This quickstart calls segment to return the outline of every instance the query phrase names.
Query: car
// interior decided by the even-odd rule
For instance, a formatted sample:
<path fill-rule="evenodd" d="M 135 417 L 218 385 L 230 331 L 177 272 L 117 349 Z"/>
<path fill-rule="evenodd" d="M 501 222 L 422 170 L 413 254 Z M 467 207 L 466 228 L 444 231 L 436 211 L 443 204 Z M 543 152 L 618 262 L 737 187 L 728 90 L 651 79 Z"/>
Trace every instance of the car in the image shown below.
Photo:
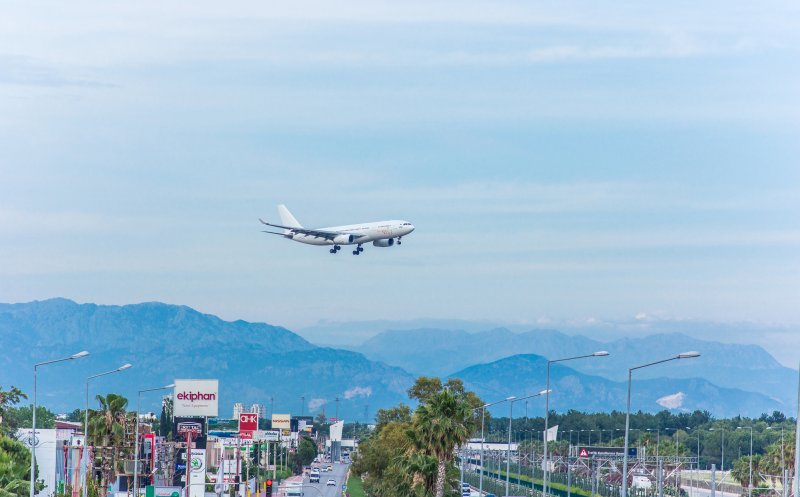
<path fill-rule="evenodd" d="M 326 469 L 326 471 L 333 471 L 333 469 L 331 465 L 328 465 Z"/>
<path fill-rule="evenodd" d="M 336 481 L 333 479 L 328 479 L 326 485 L 327 486 L 334 486 L 336 485 Z"/>

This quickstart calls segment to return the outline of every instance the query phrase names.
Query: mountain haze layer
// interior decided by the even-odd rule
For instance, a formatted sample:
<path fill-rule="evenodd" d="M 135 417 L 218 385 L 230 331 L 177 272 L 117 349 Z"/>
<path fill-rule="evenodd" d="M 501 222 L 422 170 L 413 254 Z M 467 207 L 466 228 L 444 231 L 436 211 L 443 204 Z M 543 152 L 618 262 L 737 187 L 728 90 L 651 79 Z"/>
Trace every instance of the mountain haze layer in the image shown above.
<path fill-rule="evenodd" d="M 70 355 L 84 349 L 92 352 L 88 358 L 44 367 L 39 372 L 39 401 L 59 411 L 84 406 L 85 377 L 114 369 L 127 362 L 134 364 L 131 370 L 92 380 L 90 397 L 98 393 L 119 392 L 135 403 L 137 390 L 171 383 L 176 378 L 208 378 L 220 380 L 220 417 L 230 417 L 233 402 L 269 404 L 272 397 L 277 412 L 305 413 L 318 412 L 328 403 L 333 412 L 335 397 L 340 396 L 339 415 L 363 420 L 366 404 L 375 408 L 394 404 L 406 398 L 405 391 L 414 378 L 401 369 L 369 360 L 355 352 L 316 347 L 285 328 L 242 321 L 228 322 L 186 307 L 153 302 L 120 306 L 79 304 L 63 298 L 20 304 L 0 304 L 0 335 L 3 345 L 0 354 L 1 385 L 15 384 L 28 393 L 32 393 L 32 367 L 34 363 Z M 157 392 L 151 395 L 148 409 L 157 409 Z"/>
<path fill-rule="evenodd" d="M 681 411 L 706 410 L 722 417 L 742 416 L 757 416 L 762 413 L 782 409 L 779 403 L 761 394 L 719 387 L 704 379 L 695 378 L 681 379 L 661 377 L 654 379 L 635 379 L 632 390 L 632 411 L 658 411 L 669 408 Z M 451 375 L 462 379 L 466 387 L 473 390 L 484 399 L 491 402 L 514 395 L 519 398 L 545 390 L 547 361 L 544 357 L 532 354 L 511 356 L 491 363 L 472 366 Z M 627 381 L 621 382 L 582 373 L 564 365 L 554 363 L 551 367 L 551 383 L 550 409 L 562 412 L 572 409 L 591 412 L 606 411 L 624 411 L 626 407 Z M 531 417 L 544 415 L 544 401 L 542 396 L 528 400 Z M 509 407 L 505 404 L 493 410 L 498 415 L 505 416 Z M 519 416 L 524 410 L 524 404 L 519 400 L 514 407 Z"/>
<path fill-rule="evenodd" d="M 63 412 L 84 405 L 85 378 L 131 362 L 133 369 L 91 381 L 90 395 L 119 392 L 135 403 L 137 390 L 165 385 L 177 378 L 211 378 L 220 380 L 220 417 L 230 417 L 233 402 L 274 404 L 275 412 L 335 415 L 350 420 L 372 419 L 376 410 L 409 401 L 405 393 L 419 373 L 461 378 L 487 400 L 540 391 L 544 386 L 546 360 L 540 355 L 520 354 L 533 347 L 545 351 L 549 356 L 589 353 L 599 349 L 610 349 L 612 356 L 557 365 L 553 369 L 553 409 L 561 410 L 607 411 L 624 409 L 624 377 L 629 366 L 695 347 L 704 357 L 637 371 L 633 406 L 650 412 L 666 409 L 706 409 L 716 415 L 756 415 L 777 409 L 792 410 L 759 390 L 720 385 L 709 377 L 732 381 L 726 374 L 748 384 L 777 387 L 774 379 L 780 371 L 760 349 L 690 341 L 689 337 L 664 335 L 603 343 L 550 330 L 518 334 L 502 329 L 473 334 L 455 331 L 425 330 L 386 333 L 368 342 L 367 357 L 359 352 L 316 346 L 287 329 L 262 323 L 231 322 L 182 306 L 154 302 L 119 306 L 79 304 L 64 298 L 20 304 L 0 304 L 0 386 L 16 385 L 31 394 L 33 363 L 67 356 L 85 349 L 92 353 L 85 359 L 41 368 L 38 375 L 39 403 Z M 158 391 L 142 396 L 144 410 L 158 410 Z M 784 385 L 794 390 L 794 380 Z"/>
<path fill-rule="evenodd" d="M 607 358 L 570 361 L 568 365 L 578 371 L 601 376 L 619 381 L 626 380 L 628 368 L 691 350 L 701 351 L 702 356 L 695 360 L 672 363 L 667 367 L 643 369 L 637 372 L 637 378 L 646 379 L 667 376 L 675 378 L 702 378 L 722 387 L 761 393 L 775 399 L 788 413 L 796 403 L 797 372 L 780 364 L 760 346 L 723 343 L 697 339 L 684 334 L 660 334 L 602 342 L 579 335 L 571 335 L 547 329 L 517 333 L 502 328 L 475 333 L 457 330 L 428 329 L 387 331 L 368 340 L 361 346 L 353 348 L 371 359 L 393 364 L 416 374 L 443 375 L 466 368 L 477 363 L 486 363 L 517 354 L 535 354 L 550 358 L 570 357 L 607 349 L 611 354 Z"/>

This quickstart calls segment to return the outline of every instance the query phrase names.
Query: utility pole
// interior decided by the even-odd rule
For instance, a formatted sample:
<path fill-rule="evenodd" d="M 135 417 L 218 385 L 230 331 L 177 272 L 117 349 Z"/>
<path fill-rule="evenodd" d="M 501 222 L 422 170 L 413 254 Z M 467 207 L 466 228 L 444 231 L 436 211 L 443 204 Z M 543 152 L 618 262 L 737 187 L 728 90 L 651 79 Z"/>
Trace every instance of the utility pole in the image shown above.
<path fill-rule="evenodd" d="M 335 399 L 335 413 L 337 423 L 339 420 L 339 414 L 338 416 L 339 408 L 339 400 L 340 400 L 337 396 Z"/>
<path fill-rule="evenodd" d="M 301 416 L 304 415 L 305 401 L 305 396 L 301 396 Z"/>

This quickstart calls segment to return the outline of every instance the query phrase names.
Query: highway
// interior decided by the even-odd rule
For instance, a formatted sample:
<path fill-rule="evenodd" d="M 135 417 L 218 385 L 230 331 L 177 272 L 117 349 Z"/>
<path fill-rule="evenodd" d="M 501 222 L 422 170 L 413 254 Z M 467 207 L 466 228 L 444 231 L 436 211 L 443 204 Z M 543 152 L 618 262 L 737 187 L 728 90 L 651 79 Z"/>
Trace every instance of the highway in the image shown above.
<path fill-rule="evenodd" d="M 349 465 L 338 463 L 331 463 L 333 471 L 329 472 L 325 471 L 320 473 L 320 483 L 310 483 L 307 476 L 303 478 L 303 497 L 342 497 L 342 485 L 346 483 L 345 478 Z M 336 480 L 336 485 L 327 486 L 326 482 L 330 479 Z M 320 466 L 327 466 L 327 463 L 321 463 Z"/>

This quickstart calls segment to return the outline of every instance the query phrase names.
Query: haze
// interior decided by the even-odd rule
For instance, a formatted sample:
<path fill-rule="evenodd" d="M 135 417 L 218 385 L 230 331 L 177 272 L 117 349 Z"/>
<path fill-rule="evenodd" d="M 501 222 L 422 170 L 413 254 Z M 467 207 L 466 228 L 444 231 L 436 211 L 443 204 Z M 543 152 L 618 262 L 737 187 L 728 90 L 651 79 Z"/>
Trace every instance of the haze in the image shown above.
<path fill-rule="evenodd" d="M 300 327 L 324 320 L 447 318 L 538 325 L 627 321 L 643 315 L 661 319 L 759 323 L 780 326 L 781 333 L 750 338 L 777 350 L 798 350 L 792 329 L 800 320 L 800 221 L 798 9 L 796 2 L 672 2 L 663 5 L 584 2 L 391 2 L 193 3 L 191 8 L 159 2 L 5 3 L 0 32 L 0 301 L 17 302 L 61 296 L 85 302 L 117 304 L 154 300 L 187 305 L 225 317 Z M 275 220 L 277 203 L 285 203 L 305 226 L 316 227 L 383 219 L 409 219 L 417 229 L 402 247 L 372 248 L 358 258 L 259 234 L 258 217 Z"/>

